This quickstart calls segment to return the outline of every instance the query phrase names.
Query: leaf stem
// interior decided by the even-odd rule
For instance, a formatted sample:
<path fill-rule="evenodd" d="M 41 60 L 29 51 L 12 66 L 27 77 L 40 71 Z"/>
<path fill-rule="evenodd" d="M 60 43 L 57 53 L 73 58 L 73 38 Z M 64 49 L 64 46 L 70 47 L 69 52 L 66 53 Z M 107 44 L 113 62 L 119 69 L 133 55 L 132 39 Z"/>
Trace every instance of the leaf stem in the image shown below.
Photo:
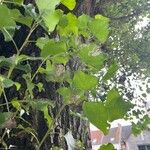
<path fill-rule="evenodd" d="M 4 88 L 2 90 L 3 94 L 6 104 L 7 111 L 10 112 L 8 99 L 7 98 Z"/>

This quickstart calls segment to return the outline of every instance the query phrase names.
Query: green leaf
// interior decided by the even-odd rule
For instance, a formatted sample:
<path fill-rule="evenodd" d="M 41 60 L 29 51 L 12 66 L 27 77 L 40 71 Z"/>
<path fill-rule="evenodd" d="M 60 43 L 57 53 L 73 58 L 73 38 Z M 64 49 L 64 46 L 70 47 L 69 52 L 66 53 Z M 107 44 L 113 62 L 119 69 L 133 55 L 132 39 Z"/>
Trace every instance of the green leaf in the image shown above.
<path fill-rule="evenodd" d="M 0 127 L 4 126 L 2 125 L 4 124 L 12 117 L 12 113 L 10 112 L 0 112 Z"/>
<path fill-rule="evenodd" d="M 44 108 L 49 106 L 53 106 L 53 102 L 52 104 L 51 100 L 45 99 L 47 100 L 43 99 L 36 99 L 34 100 L 30 100 L 30 102 L 29 102 L 32 108 L 35 109 L 42 111 L 43 109 Z"/>
<path fill-rule="evenodd" d="M 103 78 L 103 80 L 108 80 L 113 77 L 119 68 L 118 64 L 115 62 L 113 64 L 112 63 L 110 67 L 109 67 L 107 72 Z"/>
<path fill-rule="evenodd" d="M 74 14 L 70 13 L 67 13 L 69 14 L 63 16 L 60 20 L 60 22 L 57 29 L 58 29 L 59 32 L 61 36 L 68 36 L 73 33 L 75 35 L 79 34 L 78 33 L 78 22 L 77 18 Z M 64 27 L 64 21 L 66 25 Z"/>
<path fill-rule="evenodd" d="M 5 38 L 5 40 L 6 42 L 11 41 L 14 35 L 15 31 L 15 27 L 9 27 L 5 28 L 2 28 L 1 30 Z"/>
<path fill-rule="evenodd" d="M 32 24 L 33 19 L 29 16 L 21 16 L 17 18 L 16 21 L 17 22 L 25 25 L 29 27 L 30 28 Z"/>
<path fill-rule="evenodd" d="M 0 29 L 3 28 L 11 27 L 15 27 L 16 26 L 15 22 L 12 17 L 10 10 L 4 5 L 0 5 Z"/>
<path fill-rule="evenodd" d="M 43 83 L 39 82 L 39 83 L 35 85 L 38 87 L 38 91 L 41 92 L 42 92 L 42 89 L 44 91 Z"/>
<path fill-rule="evenodd" d="M 116 90 L 115 88 L 113 89 L 108 92 L 106 101 L 105 106 L 107 109 L 109 115 L 108 117 L 109 121 L 113 121 L 114 120 L 123 118 L 126 113 L 134 106 L 129 102 L 127 102 L 123 100 L 118 91 L 119 90 Z"/>
<path fill-rule="evenodd" d="M 0 82 L 1 82 L 3 87 L 6 88 L 8 88 L 14 85 L 14 82 L 10 79 L 6 78 L 2 76 L 0 76 Z"/>
<path fill-rule="evenodd" d="M 16 108 L 16 110 L 21 110 L 21 106 L 20 102 L 16 99 L 13 99 L 11 102 L 14 108 Z"/>
<path fill-rule="evenodd" d="M 86 116 L 90 122 L 98 128 L 105 134 L 109 133 L 108 132 L 108 127 L 110 127 L 110 126 L 107 122 L 108 119 L 107 112 L 106 108 L 105 108 L 103 103 L 101 102 L 84 102 L 83 105 L 83 111 Z"/>
<path fill-rule="evenodd" d="M 97 48 L 94 44 L 90 44 L 92 45 L 89 45 L 85 47 L 81 48 L 80 52 L 79 50 L 79 55 L 81 59 L 82 60 L 88 65 L 93 67 L 98 70 L 99 70 L 103 67 L 104 63 L 104 62 L 107 58 L 106 55 L 103 54 L 96 51 L 97 49 Z"/>
<path fill-rule="evenodd" d="M 65 53 L 67 49 L 66 44 L 63 42 L 56 42 L 52 40 L 51 40 L 47 43 L 46 43 L 41 51 L 41 56 L 44 57 L 48 57 L 50 55 L 55 55 L 63 53 Z"/>
<path fill-rule="evenodd" d="M 32 99 L 34 97 L 33 94 L 33 90 L 35 85 L 34 84 L 33 82 L 32 84 L 31 78 L 31 74 L 29 72 L 28 74 L 24 74 L 23 77 L 25 80 L 27 85 L 27 89 Z"/>
<path fill-rule="evenodd" d="M 96 87 L 96 86 L 98 82 L 97 78 L 96 77 L 92 75 L 86 74 L 85 73 L 81 71 L 77 71 L 77 73 L 76 71 L 73 79 L 73 84 L 77 89 L 84 90 L 90 90 Z"/>
<path fill-rule="evenodd" d="M 90 34 L 88 30 L 88 25 L 91 20 L 91 18 L 87 15 L 84 14 L 78 17 L 78 22 L 79 34 L 83 35 L 83 36 L 88 38 L 89 36 L 90 38 Z"/>
<path fill-rule="evenodd" d="M 52 118 L 50 116 L 48 112 L 49 112 L 48 107 L 49 106 L 53 106 L 52 102 L 49 100 L 39 100 L 41 99 L 38 100 L 30 101 L 30 106 L 31 104 L 32 108 L 42 111 L 44 113 L 44 117 L 47 121 L 48 126 L 50 126 L 52 122 Z"/>
<path fill-rule="evenodd" d="M 13 4 L 21 4 L 19 5 L 23 4 L 23 0 L 7 0 L 10 1 L 15 3 Z"/>
<path fill-rule="evenodd" d="M 42 38 L 38 38 L 38 40 L 36 42 L 36 46 L 37 46 L 41 49 L 43 49 L 45 45 L 49 42 L 49 39 L 48 38 L 40 37 Z"/>
<path fill-rule="evenodd" d="M 49 32 L 52 32 L 55 28 L 58 23 L 62 13 L 60 10 L 55 10 L 56 6 L 60 3 L 60 0 L 37 0 L 36 3 L 38 7 L 40 13 L 46 26 L 47 27 Z"/>
<path fill-rule="evenodd" d="M 110 143 L 106 145 L 102 145 L 99 150 L 115 150 L 113 145 Z"/>
<path fill-rule="evenodd" d="M 65 64 L 69 61 L 69 57 L 67 56 L 58 56 L 54 57 L 51 59 L 54 64 L 62 64 L 67 65 Z"/>
<path fill-rule="evenodd" d="M 14 84 L 16 87 L 17 91 L 20 89 L 21 85 L 20 83 L 16 82 L 14 82 Z"/>
<path fill-rule="evenodd" d="M 97 39 L 102 43 L 103 43 L 107 40 L 109 32 L 109 19 L 100 15 L 96 16 L 95 20 L 94 20 L 89 23 L 89 28 L 90 30 Z"/>
<path fill-rule="evenodd" d="M 52 118 L 50 117 L 48 107 L 45 106 L 42 110 L 44 114 L 44 117 L 47 121 L 48 127 L 50 127 L 52 123 Z"/>
<path fill-rule="evenodd" d="M 91 123 L 93 124 L 102 131 L 103 131 L 104 134 L 107 134 L 108 132 L 108 127 L 111 125 L 107 123 L 110 122 L 111 122 L 117 119 L 123 118 L 126 114 L 133 106 L 131 103 L 127 102 L 124 101 L 119 94 L 119 93 L 115 88 L 108 92 L 107 98 L 105 102 L 106 103 L 100 102 L 84 102 L 83 105 L 83 109 L 84 113 Z"/>
<path fill-rule="evenodd" d="M 73 10 L 74 9 L 76 5 L 76 1 L 74 0 L 61 0 L 61 3 L 67 7 L 68 9 Z"/>
<path fill-rule="evenodd" d="M 45 24 L 48 29 L 49 32 L 55 31 L 54 30 L 59 21 L 62 14 L 63 13 L 59 10 L 55 10 L 57 11 L 52 11 L 51 13 L 44 15 L 43 14 L 43 19 Z"/>
<path fill-rule="evenodd" d="M 54 11 L 56 7 L 60 2 L 60 0 L 36 0 L 36 3 L 40 12 L 40 14 L 45 15 L 46 13 L 50 13 L 50 11 Z"/>
<path fill-rule="evenodd" d="M 70 88 L 64 87 L 62 87 L 57 90 L 59 94 L 63 96 L 64 101 L 66 104 L 70 103 L 72 96 L 72 92 Z"/>

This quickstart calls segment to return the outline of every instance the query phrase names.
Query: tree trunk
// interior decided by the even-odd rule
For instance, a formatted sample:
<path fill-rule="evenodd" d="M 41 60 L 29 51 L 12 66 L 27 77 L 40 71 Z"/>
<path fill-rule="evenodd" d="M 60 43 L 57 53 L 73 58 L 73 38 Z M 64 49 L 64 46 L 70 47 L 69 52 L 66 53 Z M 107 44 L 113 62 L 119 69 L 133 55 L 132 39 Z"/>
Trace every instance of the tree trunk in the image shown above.
<path fill-rule="evenodd" d="M 82 143 L 85 150 L 91 150 L 91 144 L 89 132 L 89 123 L 86 121 L 76 116 L 70 114 L 71 111 L 80 113 L 82 106 L 66 106 L 55 124 L 55 127 L 51 133 L 47 138 L 43 144 L 40 150 L 49 150 L 54 146 L 60 147 L 64 150 L 68 149 L 66 141 L 63 135 L 65 135 L 68 131 L 72 131 L 73 138 Z M 39 75 L 35 78 L 34 83 L 43 82 L 45 91 L 40 93 L 35 88 L 34 93 L 35 98 L 47 98 L 52 100 L 56 102 L 55 108 L 49 108 L 49 113 L 52 117 L 56 117 L 56 113 L 58 112 L 62 105 L 62 97 L 55 91 L 60 87 L 59 83 L 53 82 L 47 82 L 42 75 Z M 15 145 L 17 150 L 32 150 L 36 149 L 30 135 L 25 133 L 21 133 L 18 129 L 14 129 L 10 131 L 10 135 L 16 134 L 14 139 L 14 137 L 7 138 L 5 135 L 6 143 L 9 145 Z M 40 142 L 48 129 L 45 121 L 43 115 L 43 113 L 32 109 L 32 113 L 29 115 L 24 114 L 24 118 L 28 120 L 32 125 L 33 128 L 37 131 Z M 93 15 L 92 6 L 95 1 L 87 0 L 82 1 L 78 0 L 76 9 L 73 12 L 77 15 L 84 13 L 91 15 Z M 14 47 L 12 42 L 4 42 L 4 38 L 2 34 L 0 34 L 0 56 L 4 56 L 9 57 L 15 55 Z M 29 31 L 24 25 L 15 34 L 14 39 L 18 47 L 21 47 Z M 19 92 L 12 88 L 8 89 L 6 92 L 8 100 L 10 100 L 16 97 L 21 100 L 24 96 L 26 87 L 25 85 Z M 39 56 L 40 52 L 38 48 L 32 43 L 26 46 L 21 53 L 28 55 Z M 23 72 L 15 70 L 12 75 L 12 79 L 20 82 L 24 85 L 26 84 L 22 77 Z M 30 38 L 31 40 L 35 40 L 43 35 L 45 31 L 39 26 L 33 33 Z M 28 62 L 31 66 L 34 73 L 40 63 L 39 61 L 34 62 L 30 61 Z M 76 70 L 78 66 L 74 67 L 75 60 L 71 60 L 69 66 L 72 69 Z M 5 68 L 0 68 L 0 71 L 3 75 L 6 71 Z M 26 3 L 34 3 L 33 0 L 26 0 L 25 4 Z M 4 97 L 0 98 L 1 103 L 4 103 Z M 79 149 L 81 148 L 76 148 Z"/>

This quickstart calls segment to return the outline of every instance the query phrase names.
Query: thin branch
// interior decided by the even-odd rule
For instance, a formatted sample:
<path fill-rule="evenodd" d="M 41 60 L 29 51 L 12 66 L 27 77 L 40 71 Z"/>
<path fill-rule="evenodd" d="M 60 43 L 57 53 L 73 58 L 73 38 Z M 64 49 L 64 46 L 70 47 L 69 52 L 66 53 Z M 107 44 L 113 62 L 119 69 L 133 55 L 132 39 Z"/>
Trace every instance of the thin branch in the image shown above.
<path fill-rule="evenodd" d="M 4 98 L 6 103 L 7 111 L 10 112 L 8 99 L 7 98 L 4 88 L 2 90 Z"/>

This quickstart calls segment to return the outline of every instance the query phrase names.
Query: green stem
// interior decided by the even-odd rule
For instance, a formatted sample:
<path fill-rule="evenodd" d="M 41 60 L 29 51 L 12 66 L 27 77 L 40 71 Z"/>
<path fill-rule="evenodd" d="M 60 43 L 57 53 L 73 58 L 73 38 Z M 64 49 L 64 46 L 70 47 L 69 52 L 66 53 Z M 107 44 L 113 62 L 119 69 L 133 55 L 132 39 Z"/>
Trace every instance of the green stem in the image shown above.
<path fill-rule="evenodd" d="M 7 109 L 8 113 L 10 111 L 9 108 L 9 103 L 5 92 L 4 87 L 2 90 L 6 104 Z"/>
<path fill-rule="evenodd" d="M 34 23 L 32 27 L 29 32 L 29 33 L 26 38 L 20 49 L 17 51 L 16 58 L 20 55 L 21 52 L 28 42 L 29 39 L 31 35 L 38 25 L 37 23 Z M 10 77 L 15 67 L 15 64 L 13 64 L 8 73 L 7 78 L 11 78 Z"/>

